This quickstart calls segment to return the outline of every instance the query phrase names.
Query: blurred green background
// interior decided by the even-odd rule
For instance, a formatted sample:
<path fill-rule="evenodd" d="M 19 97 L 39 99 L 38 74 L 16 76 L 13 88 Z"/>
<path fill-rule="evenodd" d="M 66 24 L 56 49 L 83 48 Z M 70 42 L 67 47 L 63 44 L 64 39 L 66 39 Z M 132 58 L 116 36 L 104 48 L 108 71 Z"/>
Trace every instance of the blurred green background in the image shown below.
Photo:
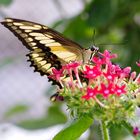
<path fill-rule="evenodd" d="M 73 40 L 78 43 L 85 48 L 87 48 L 92 45 L 97 45 L 100 49 L 100 51 L 104 51 L 106 49 L 114 53 L 118 53 L 118 58 L 114 61 L 122 66 L 122 67 L 131 66 L 134 71 L 140 72 L 140 68 L 136 67 L 136 63 L 140 58 L 140 0 L 81 0 L 82 6 L 83 6 L 81 10 L 71 16 L 67 16 L 65 13 L 65 7 L 66 1 L 57 0 L 53 0 L 55 7 L 60 13 L 61 17 L 56 19 L 53 22 L 49 23 L 50 27 L 62 33 L 67 37 Z M 62 103 L 52 103 L 46 107 L 46 113 L 39 118 L 32 119 L 27 117 L 27 118 L 20 121 L 15 121 L 18 125 L 28 129 L 35 129 L 44 128 L 58 124 L 62 124 L 66 122 L 68 118 L 65 111 L 62 111 L 63 105 Z M 24 112 L 29 111 L 30 105 L 29 106 L 25 104 L 18 103 L 5 111 L 4 118 L 6 120 L 10 120 L 10 118 L 20 114 L 20 113 L 24 116 Z M 116 127 L 112 128 L 111 132 L 111 136 L 113 140 L 123 140 L 125 136 L 129 136 L 127 131 L 116 126 Z M 17 0 L 0 0 L 0 13 L 1 19 L 11 16 L 10 14 L 8 15 L 3 8 L 11 8 L 12 4 Z M 17 61 L 17 56 L 13 58 L 5 56 L 0 61 L 0 70 L 6 65 L 11 65 Z M 56 91 L 51 86 L 48 86 L 43 94 L 45 94 L 44 98 L 48 99 L 50 95 Z M 95 136 L 90 135 L 88 140 L 93 139 L 93 137 L 97 140 L 98 135 L 98 124 L 96 128 L 95 125 L 92 129 L 95 127 L 97 132 Z M 30 20 L 30 16 L 26 12 L 26 10 L 24 10 L 25 15 L 24 20 Z M 43 1 L 40 1 L 40 5 L 37 5 L 40 7 L 44 5 Z M 13 18 L 20 18 L 20 15 L 16 16 L 16 11 Z M 71 11 L 71 7 L 67 7 L 67 10 Z M 31 16 L 35 17 L 34 10 Z M 19 90 L 18 95 L 24 88 Z M 2 83 L 4 79 L 0 79 Z M 119 133 L 120 137 L 117 137 Z M 40 12 L 38 9 L 38 14 Z M 32 4 L 36 3 L 36 1 Z M 25 18 L 27 15 L 27 19 Z M 12 86 L 10 89 L 12 90 Z M 47 4 L 46 9 L 47 11 Z M 45 22 L 41 23 L 44 24 Z M 45 9 L 44 12 L 45 15 Z"/>
<path fill-rule="evenodd" d="M 66 28 L 65 27 L 64 34 L 65 34 L 76 41 L 80 43 L 82 46 L 87 47 L 93 43 L 93 33 L 95 29 L 96 34 L 94 34 L 94 44 L 98 46 L 102 51 L 106 49 L 118 54 L 119 57 L 117 62 L 123 66 L 130 66 L 135 70 L 140 71 L 140 69 L 137 67 L 135 62 L 139 59 L 140 59 L 140 1 L 136 0 L 131 1 L 131 0 L 94 0 L 89 3 L 85 5 L 85 9 L 77 16 L 67 21 Z M 64 20 L 61 22 L 65 23 L 66 21 Z"/>

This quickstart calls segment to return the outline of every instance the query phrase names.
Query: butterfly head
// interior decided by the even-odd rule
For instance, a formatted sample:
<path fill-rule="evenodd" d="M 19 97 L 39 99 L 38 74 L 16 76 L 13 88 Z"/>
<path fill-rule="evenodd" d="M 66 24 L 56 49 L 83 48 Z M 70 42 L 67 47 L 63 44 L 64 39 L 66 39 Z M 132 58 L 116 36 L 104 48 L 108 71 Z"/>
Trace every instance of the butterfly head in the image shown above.
<path fill-rule="evenodd" d="M 99 48 L 93 45 L 92 46 L 88 48 L 94 53 L 99 51 Z"/>
<path fill-rule="evenodd" d="M 99 49 L 99 48 L 93 45 L 89 48 L 91 52 L 90 59 L 91 60 L 93 56 L 97 53 L 98 53 Z"/>
<path fill-rule="evenodd" d="M 87 49 L 85 49 L 84 54 L 84 62 L 87 63 L 90 61 L 91 61 L 92 58 L 97 52 L 98 54 L 99 48 L 93 45 L 94 46 L 92 46 Z"/>

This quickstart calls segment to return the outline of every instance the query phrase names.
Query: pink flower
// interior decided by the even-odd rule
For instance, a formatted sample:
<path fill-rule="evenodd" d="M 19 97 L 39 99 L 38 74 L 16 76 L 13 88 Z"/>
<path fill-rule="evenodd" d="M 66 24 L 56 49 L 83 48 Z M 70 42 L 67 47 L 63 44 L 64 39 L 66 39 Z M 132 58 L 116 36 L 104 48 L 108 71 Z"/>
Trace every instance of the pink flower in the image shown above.
<path fill-rule="evenodd" d="M 67 70 L 68 74 L 72 76 L 72 71 L 74 71 L 76 75 L 77 73 L 78 75 L 78 68 L 81 64 L 81 62 L 74 61 L 72 62 L 71 62 L 63 66 L 63 69 Z"/>
<path fill-rule="evenodd" d="M 127 77 L 128 77 L 131 71 L 131 67 L 127 67 L 123 69 L 121 73 L 121 77 L 124 77 L 122 78 Z"/>
<path fill-rule="evenodd" d="M 103 58 L 106 63 L 106 64 L 110 64 L 111 63 L 110 59 L 115 58 L 118 56 L 116 54 L 112 54 L 107 50 L 106 49 L 102 55 L 103 55 Z"/>
<path fill-rule="evenodd" d="M 104 59 L 103 59 L 99 57 L 95 57 L 95 55 L 92 59 L 92 62 L 96 63 L 94 64 L 101 66 L 99 65 L 105 64 L 105 63 Z"/>
<path fill-rule="evenodd" d="M 120 75 L 122 71 L 122 70 L 119 65 L 112 65 L 112 69 L 114 70 L 114 74 L 115 72 L 120 78 Z"/>
<path fill-rule="evenodd" d="M 133 135 L 136 136 L 139 134 L 140 134 L 140 131 L 138 127 L 134 127 L 136 128 L 133 128 Z"/>
<path fill-rule="evenodd" d="M 140 84 L 140 78 L 138 78 L 137 81 L 138 84 Z"/>
<path fill-rule="evenodd" d="M 108 71 L 107 73 L 104 72 L 103 74 L 106 78 L 108 81 L 109 82 L 113 82 L 114 80 L 117 76 L 117 74 L 114 74 Z"/>
<path fill-rule="evenodd" d="M 101 89 L 99 90 L 100 94 L 104 95 L 102 96 L 106 98 L 107 97 L 112 94 L 114 94 L 114 90 L 113 85 L 111 82 L 109 85 L 104 85 L 106 84 L 101 83 Z"/>
<path fill-rule="evenodd" d="M 108 66 L 108 71 L 110 71 L 112 73 L 116 74 L 116 76 L 123 78 L 128 77 L 131 71 L 131 67 L 127 67 L 123 69 L 118 65 L 115 65 L 110 63 Z"/>
<path fill-rule="evenodd" d="M 124 85 L 121 86 L 115 85 L 114 91 L 119 97 L 121 94 L 125 94 L 126 92 L 125 88 L 127 87 Z"/>
<path fill-rule="evenodd" d="M 82 64 L 80 63 L 82 62 L 73 61 L 75 62 L 71 62 L 63 66 L 64 69 L 70 70 L 74 69 L 73 70 Z"/>
<path fill-rule="evenodd" d="M 63 69 L 67 70 L 68 73 L 70 77 L 71 81 L 70 80 L 71 83 L 70 84 L 73 88 L 74 86 L 73 79 L 76 79 L 73 77 L 73 73 L 72 72 L 74 71 L 75 76 L 77 80 L 79 87 L 82 88 L 82 84 L 80 80 L 78 68 L 81 64 L 81 62 L 73 61 L 74 62 L 70 62 L 70 63 L 65 65 L 64 67 L 63 65 Z"/>
<path fill-rule="evenodd" d="M 52 68 L 52 74 L 48 77 L 50 77 L 57 80 L 58 81 L 60 81 L 60 77 L 63 77 L 64 75 L 63 73 L 63 69 L 57 70 L 56 68 Z"/>
<path fill-rule="evenodd" d="M 107 50 L 105 50 L 103 54 L 104 57 L 110 59 L 118 57 L 117 56 L 117 54 L 112 54 Z"/>
<path fill-rule="evenodd" d="M 89 98 L 94 98 L 98 93 L 98 92 L 97 88 L 99 87 L 91 88 L 89 88 L 88 86 L 87 91 L 86 95 L 85 95 L 81 97 L 87 100 L 91 99 Z"/>
<path fill-rule="evenodd" d="M 84 77 L 88 78 L 89 79 L 94 79 L 98 76 L 101 75 L 101 70 L 100 72 L 99 67 L 95 66 L 93 67 L 89 67 L 91 66 L 86 65 L 85 69 L 86 67 L 86 69 L 87 70 L 83 71 Z"/>
<path fill-rule="evenodd" d="M 130 78 L 130 79 L 134 80 L 136 77 L 136 72 L 135 71 L 131 73 Z"/>

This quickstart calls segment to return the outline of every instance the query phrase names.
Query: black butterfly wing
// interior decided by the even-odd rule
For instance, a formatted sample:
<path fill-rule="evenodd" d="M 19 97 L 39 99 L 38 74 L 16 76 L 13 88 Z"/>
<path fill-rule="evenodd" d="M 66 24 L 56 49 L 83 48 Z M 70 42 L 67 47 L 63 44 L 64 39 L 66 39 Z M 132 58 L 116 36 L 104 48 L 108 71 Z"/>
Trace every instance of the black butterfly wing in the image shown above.
<path fill-rule="evenodd" d="M 63 66 L 62 65 L 70 61 L 77 60 L 82 60 L 83 62 L 83 50 L 80 45 L 70 40 L 65 38 L 59 33 L 51 29 L 46 26 L 36 23 L 23 20 L 9 18 L 5 19 L 1 24 L 2 24 L 10 30 L 14 35 L 18 37 L 21 41 L 30 51 L 30 53 L 26 56 L 29 56 L 29 61 L 31 62 L 31 66 L 35 67 L 35 71 L 39 71 L 41 75 L 47 75 L 47 76 L 51 74 L 51 69 L 54 67 L 58 69 L 59 69 Z M 53 81 L 54 83 L 57 81 Z"/>

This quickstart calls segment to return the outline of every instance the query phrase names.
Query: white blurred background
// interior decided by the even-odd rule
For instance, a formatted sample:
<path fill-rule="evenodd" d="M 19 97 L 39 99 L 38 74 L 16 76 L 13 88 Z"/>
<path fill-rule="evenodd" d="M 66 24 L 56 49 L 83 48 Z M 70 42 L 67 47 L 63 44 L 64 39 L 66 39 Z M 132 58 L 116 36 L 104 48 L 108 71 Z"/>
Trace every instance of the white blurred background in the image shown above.
<path fill-rule="evenodd" d="M 1 105 L 0 112 L 0 121 L 6 121 L 3 115 L 8 109 L 17 104 L 20 103 L 26 104 L 30 106 L 30 110 L 19 117 L 15 119 L 13 118 L 9 118 L 15 121 L 22 119 L 30 117 L 38 117 L 44 113 L 44 110 L 49 103 L 44 97 L 44 93 L 49 89 L 50 85 L 47 81 L 47 77 L 41 77 L 38 73 L 34 73 L 32 68 L 29 67 L 30 63 L 25 61 L 28 59 L 24 56 L 29 52 L 22 44 L 11 32 L 1 25 L 0 26 L 0 31 L 1 29 L 0 36 L 0 67 L 1 65 L 0 74 L 0 107 Z M 15 0 L 8 6 L 0 6 L 0 20 L 2 21 L 5 17 L 9 17 L 23 19 L 43 24 L 51 27 L 52 24 L 58 20 L 65 18 L 73 17 L 83 10 L 84 4 L 81 0 L 71 0 L 66 2 L 65 0 L 43 0 L 45 1 L 37 0 Z"/>

